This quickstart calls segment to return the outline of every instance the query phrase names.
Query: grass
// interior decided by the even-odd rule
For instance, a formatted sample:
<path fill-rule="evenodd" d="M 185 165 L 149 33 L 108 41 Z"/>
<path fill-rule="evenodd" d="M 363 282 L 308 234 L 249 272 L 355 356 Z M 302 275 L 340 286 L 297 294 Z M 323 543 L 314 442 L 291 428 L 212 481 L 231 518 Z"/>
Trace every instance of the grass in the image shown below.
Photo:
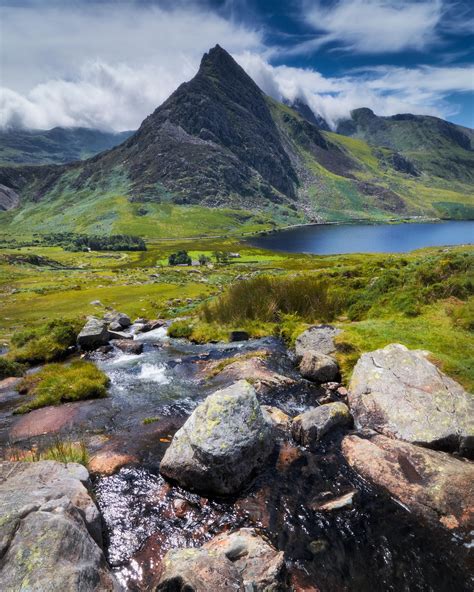
<path fill-rule="evenodd" d="M 67 355 L 69 349 L 75 345 L 80 326 L 78 322 L 59 320 L 53 320 L 35 329 L 29 329 L 18 332 L 14 334 L 11 341 L 13 346 L 8 355 L 13 362 L 32 365 L 46 362 L 50 362 L 62 359 Z"/>
<path fill-rule="evenodd" d="M 19 377 L 23 375 L 26 369 L 24 365 L 10 360 L 4 357 L 0 357 L 0 381 L 8 377 Z"/>
<path fill-rule="evenodd" d="M 22 380 L 18 387 L 19 391 L 25 393 L 30 400 L 17 409 L 16 413 L 25 413 L 31 410 L 51 405 L 57 405 L 61 403 L 96 398 L 101 398 L 107 396 L 108 377 L 92 363 L 79 360 L 68 365 L 54 364 L 46 365 L 36 373 L 29 375 Z"/>
<path fill-rule="evenodd" d="M 8 456 L 11 461 L 30 462 L 37 462 L 45 460 L 52 460 L 63 463 L 78 463 L 87 467 L 90 459 L 90 457 L 84 442 L 74 442 L 57 440 L 54 444 L 45 450 L 41 450 L 34 446 L 31 450 L 26 451 L 15 449 L 10 451 Z"/>

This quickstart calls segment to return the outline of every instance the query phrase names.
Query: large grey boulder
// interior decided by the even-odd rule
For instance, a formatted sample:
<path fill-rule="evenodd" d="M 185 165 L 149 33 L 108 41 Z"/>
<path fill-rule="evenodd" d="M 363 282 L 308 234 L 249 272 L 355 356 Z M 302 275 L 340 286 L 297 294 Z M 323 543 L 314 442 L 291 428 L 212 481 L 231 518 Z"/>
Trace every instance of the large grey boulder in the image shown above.
<path fill-rule="evenodd" d="M 110 338 L 110 335 L 106 325 L 106 322 L 95 317 L 89 317 L 89 318 L 77 337 L 77 343 L 80 348 L 84 350 L 91 350 L 107 344 Z"/>
<path fill-rule="evenodd" d="M 161 462 L 160 471 L 164 476 L 176 481 L 187 488 L 206 493 L 222 495 L 237 493 L 254 470 L 262 464 L 273 449 L 274 441 L 271 428 L 263 415 L 253 387 L 247 382 L 242 380 L 213 394 L 197 407 L 180 430 L 175 435 Z"/>
<path fill-rule="evenodd" d="M 460 452 L 471 456 L 474 449 L 474 398 L 457 383 L 444 374 L 419 351 L 411 350 L 400 344 L 391 344 L 384 348 L 362 355 L 355 367 L 349 389 L 349 402 L 357 427 L 362 428 L 370 428 L 387 436 L 426 446 Z"/>
<path fill-rule="evenodd" d="M 124 313 L 112 311 L 105 313 L 103 318 L 105 322 L 109 323 L 109 328 L 112 330 L 119 331 L 128 328 L 132 323 L 130 317 Z"/>
<path fill-rule="evenodd" d="M 348 408 L 343 402 L 335 402 L 322 405 L 305 412 L 294 418 L 291 425 L 291 429 L 292 435 L 296 442 L 308 447 L 313 450 L 319 441 L 329 432 L 334 428 L 338 426 L 350 426 L 352 423 L 352 417 Z"/>
<path fill-rule="evenodd" d="M 184 549 L 168 551 L 164 559 L 164 569 L 156 592 L 174 592 L 179 589 L 191 592 L 207 592 L 217 590 L 224 592 L 282 592 L 288 589 L 284 582 L 285 571 L 284 554 L 276 549 L 253 529 L 243 528 L 233 533 L 224 533 L 212 539 L 202 547 L 197 549 Z"/>
<path fill-rule="evenodd" d="M 88 471 L 82 466 L 74 463 L 64 464 L 53 461 L 42 461 L 33 463 L 7 462 L 0 463 L 0 506 L 1 510 L 0 529 L 0 573 L 1 591 L 8 592 L 23 590 L 33 590 L 37 592 L 95 592 L 110 591 L 118 589 L 114 578 L 107 565 L 102 551 L 101 526 L 100 515 L 84 484 L 88 482 Z"/>
<path fill-rule="evenodd" d="M 319 325 L 311 327 L 298 336 L 295 343 L 295 353 L 299 362 L 307 350 L 308 351 L 313 351 L 321 354 L 330 355 L 336 351 L 336 347 L 334 341 L 334 337 L 342 331 L 335 327 L 328 325 Z"/>
<path fill-rule="evenodd" d="M 303 377 L 309 380 L 321 383 L 331 382 L 336 381 L 339 377 L 339 367 L 336 361 L 331 356 L 310 350 L 303 354 L 299 367 L 300 372 Z"/>

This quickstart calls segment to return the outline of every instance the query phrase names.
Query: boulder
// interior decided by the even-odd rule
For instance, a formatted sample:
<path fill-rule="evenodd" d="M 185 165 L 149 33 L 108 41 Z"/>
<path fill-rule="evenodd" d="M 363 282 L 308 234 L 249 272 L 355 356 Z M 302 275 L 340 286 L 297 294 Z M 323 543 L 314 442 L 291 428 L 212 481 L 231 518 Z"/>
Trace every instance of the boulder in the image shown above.
<path fill-rule="evenodd" d="M 249 340 L 250 336 L 248 332 L 247 331 L 239 330 L 234 330 L 229 333 L 229 341 L 232 342 L 236 342 L 245 341 Z"/>
<path fill-rule="evenodd" d="M 299 369 L 302 376 L 307 379 L 315 382 L 324 383 L 334 381 L 339 377 L 339 368 L 337 363 L 331 356 L 310 350 L 304 353 L 300 362 Z"/>
<path fill-rule="evenodd" d="M 128 328 L 132 324 L 131 320 L 129 316 L 123 313 L 113 311 L 105 314 L 103 318 L 105 322 L 109 323 L 111 325 L 109 328 L 120 331 L 120 330 Z"/>
<path fill-rule="evenodd" d="M 305 412 L 293 419 L 291 427 L 292 435 L 295 441 L 314 450 L 318 441 L 322 439 L 330 430 L 337 426 L 350 426 L 352 423 L 352 417 L 348 408 L 343 402 L 335 402 L 322 405 Z"/>
<path fill-rule="evenodd" d="M 265 419 L 269 424 L 272 428 L 283 434 L 287 433 L 289 431 L 291 420 L 290 416 L 285 413 L 281 410 L 276 407 L 267 405 L 262 405 L 261 408 Z"/>
<path fill-rule="evenodd" d="M 41 461 L 36 463 L 8 462 L 0 463 L 0 505 L 2 512 L 0 523 L 0 578 L 2 590 L 8 591 L 33 589 L 37 592 L 62 592 L 66 590 L 75 592 L 110 591 L 119 589 L 107 565 L 102 551 L 101 526 L 100 515 L 84 484 L 88 483 L 88 472 L 83 466 L 73 463 L 64 464 L 53 461 Z"/>
<path fill-rule="evenodd" d="M 110 335 L 107 328 L 106 322 L 95 317 L 89 317 L 89 318 L 77 337 L 77 343 L 80 348 L 84 350 L 91 350 L 107 344 L 110 338 Z"/>
<path fill-rule="evenodd" d="M 109 339 L 118 340 L 133 340 L 133 335 L 129 333 L 122 331 L 115 331 L 110 329 L 110 326 L 108 331 L 109 335 Z"/>
<path fill-rule="evenodd" d="M 151 320 L 144 323 L 140 330 L 140 332 L 145 333 L 162 327 L 165 325 L 165 321 L 161 320 Z M 137 323 L 141 321 L 135 321 Z"/>
<path fill-rule="evenodd" d="M 461 528 L 469 530 L 474 529 L 474 463 L 463 459 L 456 458 L 446 453 L 431 450 L 409 443 L 391 439 L 382 435 L 368 434 L 364 438 L 354 435 L 347 435 L 342 442 L 342 451 L 349 464 L 365 479 L 382 488 L 416 514 L 431 521 L 438 522 L 448 528 Z"/>
<path fill-rule="evenodd" d="M 360 428 L 369 428 L 387 436 L 430 447 L 459 452 L 468 456 L 472 455 L 474 448 L 474 397 L 466 392 L 460 385 L 443 373 L 420 352 L 407 349 L 404 345 L 392 344 L 384 348 L 362 355 L 355 367 L 350 385 L 348 398 L 356 424 Z"/>
<path fill-rule="evenodd" d="M 306 351 L 312 351 L 328 355 L 332 354 L 336 351 L 336 347 L 334 343 L 334 337 L 339 334 L 341 330 L 329 325 L 319 325 L 311 327 L 298 336 L 295 343 L 295 352 L 298 360 L 301 359 Z"/>
<path fill-rule="evenodd" d="M 163 560 L 164 570 L 156 591 L 163 592 L 173 592 L 177 590 L 186 590 L 190 592 L 229 591 L 236 592 L 282 592 L 287 589 L 284 583 L 285 568 L 283 552 L 279 552 L 253 529 L 243 528 L 233 533 L 224 533 L 214 538 L 199 549 L 185 549 L 169 551 Z"/>
<path fill-rule="evenodd" d="M 222 555 L 200 548 L 169 550 L 163 560 L 163 572 L 155 592 L 209 592 L 218 590 L 222 592 L 243 592 L 240 575 L 236 567 Z"/>
<path fill-rule="evenodd" d="M 197 407 L 182 427 L 175 435 L 161 462 L 160 471 L 166 477 L 178 482 L 184 487 L 205 493 L 224 495 L 238 492 L 256 468 L 262 465 L 272 450 L 274 445 L 272 430 L 263 416 L 254 388 L 247 382 L 243 380 L 213 394 Z"/>
<path fill-rule="evenodd" d="M 122 351 L 127 354 L 133 354 L 138 355 L 142 353 L 143 349 L 143 343 L 134 341 L 135 340 L 124 339 L 126 340 L 117 340 L 113 342 L 116 347 Z"/>

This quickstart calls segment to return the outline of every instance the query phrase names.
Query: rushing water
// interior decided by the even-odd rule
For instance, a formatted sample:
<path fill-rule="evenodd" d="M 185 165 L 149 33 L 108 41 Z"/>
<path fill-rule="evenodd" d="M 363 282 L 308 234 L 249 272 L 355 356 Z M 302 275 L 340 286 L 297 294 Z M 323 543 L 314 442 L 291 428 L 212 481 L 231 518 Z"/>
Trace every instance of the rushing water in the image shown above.
<path fill-rule="evenodd" d="M 249 241 L 253 246 L 289 252 L 320 254 L 331 254 L 367 252 L 404 252 L 425 247 L 451 245 L 468 244 L 474 242 L 474 221 L 449 221 L 437 223 L 416 223 L 371 225 L 367 224 L 329 225 L 310 225 L 276 232 L 266 235 L 253 238 Z"/>

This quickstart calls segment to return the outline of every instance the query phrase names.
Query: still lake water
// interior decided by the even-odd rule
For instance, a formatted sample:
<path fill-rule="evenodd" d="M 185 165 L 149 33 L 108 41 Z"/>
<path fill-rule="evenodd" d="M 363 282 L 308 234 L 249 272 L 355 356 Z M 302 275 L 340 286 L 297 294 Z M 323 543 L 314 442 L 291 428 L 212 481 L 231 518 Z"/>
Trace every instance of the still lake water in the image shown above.
<path fill-rule="evenodd" d="M 253 237 L 249 242 L 254 246 L 274 250 L 299 253 L 326 254 L 383 252 L 405 252 L 425 247 L 466 244 L 474 243 L 474 221 L 448 221 L 436 223 L 377 224 L 318 225 L 304 226 L 280 231 L 264 236 Z"/>

